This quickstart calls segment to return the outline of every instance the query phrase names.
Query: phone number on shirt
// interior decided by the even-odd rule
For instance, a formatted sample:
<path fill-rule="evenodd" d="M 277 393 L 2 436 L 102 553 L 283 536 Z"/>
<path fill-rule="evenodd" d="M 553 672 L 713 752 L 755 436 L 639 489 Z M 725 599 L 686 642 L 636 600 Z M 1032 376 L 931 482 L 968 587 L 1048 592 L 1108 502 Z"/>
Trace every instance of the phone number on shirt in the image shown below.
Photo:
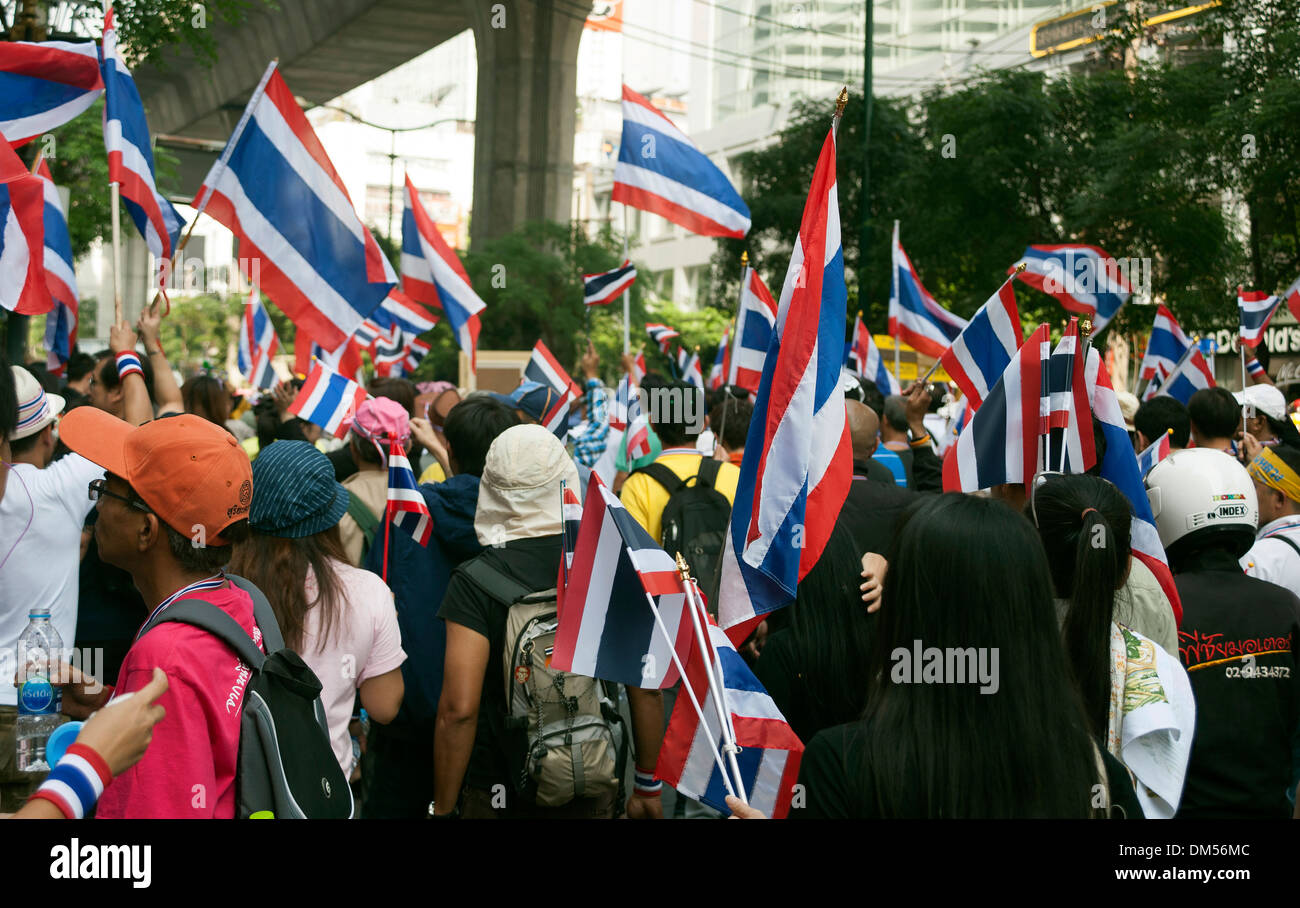
<path fill-rule="evenodd" d="M 1225 677 L 1234 678 L 1290 678 L 1290 666 L 1228 666 L 1225 670 Z"/>

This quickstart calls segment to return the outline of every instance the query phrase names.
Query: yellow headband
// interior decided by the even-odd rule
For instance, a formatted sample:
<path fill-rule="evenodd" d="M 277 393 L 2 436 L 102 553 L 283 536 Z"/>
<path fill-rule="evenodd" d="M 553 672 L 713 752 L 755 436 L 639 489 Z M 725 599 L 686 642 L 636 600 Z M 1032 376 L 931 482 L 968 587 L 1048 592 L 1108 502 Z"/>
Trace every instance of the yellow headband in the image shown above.
<path fill-rule="evenodd" d="M 1281 492 L 1288 498 L 1294 501 L 1300 501 L 1300 476 L 1293 470 L 1274 452 L 1268 448 L 1264 448 L 1249 465 L 1248 470 L 1251 477 L 1262 484 Z"/>

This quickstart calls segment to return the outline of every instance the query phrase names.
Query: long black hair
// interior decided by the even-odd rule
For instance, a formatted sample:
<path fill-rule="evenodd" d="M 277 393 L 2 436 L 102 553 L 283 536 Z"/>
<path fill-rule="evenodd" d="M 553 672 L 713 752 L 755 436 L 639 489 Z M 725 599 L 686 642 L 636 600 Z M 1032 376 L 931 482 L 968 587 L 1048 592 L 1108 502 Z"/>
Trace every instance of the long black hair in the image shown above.
<path fill-rule="evenodd" d="M 998 501 L 954 494 L 921 498 L 901 518 L 887 557 L 889 564 L 867 677 L 869 684 L 862 782 L 880 817 L 1089 817 L 1093 787 L 1100 781 L 1096 756 L 1079 698 L 1066 667 L 1057 626 L 1046 556 L 1031 523 Z M 891 670 L 901 663 L 898 649 L 912 651 L 917 641 L 925 648 L 985 648 L 998 654 L 997 692 L 982 693 L 980 683 L 902 683 Z"/>
<path fill-rule="evenodd" d="M 1109 658 L 1110 632 L 1116 591 L 1127 578 L 1130 558 L 1131 514 L 1128 500 L 1112 483 L 1091 475 L 1051 475 L 1035 489 L 1025 511 L 1035 522 L 1047 556 L 1057 598 L 1070 601 L 1061 631 L 1068 661 L 1080 692 L 1094 737 L 1100 740 L 1106 735 L 1110 696 Z"/>

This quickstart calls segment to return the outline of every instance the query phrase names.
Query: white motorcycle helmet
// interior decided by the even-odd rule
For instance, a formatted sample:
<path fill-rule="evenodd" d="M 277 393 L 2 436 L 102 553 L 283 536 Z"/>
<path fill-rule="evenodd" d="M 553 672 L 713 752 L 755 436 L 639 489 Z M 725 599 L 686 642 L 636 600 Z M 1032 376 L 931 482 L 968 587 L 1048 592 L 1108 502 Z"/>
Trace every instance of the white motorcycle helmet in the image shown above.
<path fill-rule="evenodd" d="M 1246 469 L 1235 459 L 1224 452 L 1208 449 L 1185 449 L 1174 453 L 1151 469 L 1145 480 L 1148 496 L 1160 538 L 1167 552 L 1198 544 L 1210 535 L 1229 537 L 1237 549 L 1236 557 L 1243 555 L 1254 542 L 1258 516 L 1258 501 L 1253 483 Z"/>

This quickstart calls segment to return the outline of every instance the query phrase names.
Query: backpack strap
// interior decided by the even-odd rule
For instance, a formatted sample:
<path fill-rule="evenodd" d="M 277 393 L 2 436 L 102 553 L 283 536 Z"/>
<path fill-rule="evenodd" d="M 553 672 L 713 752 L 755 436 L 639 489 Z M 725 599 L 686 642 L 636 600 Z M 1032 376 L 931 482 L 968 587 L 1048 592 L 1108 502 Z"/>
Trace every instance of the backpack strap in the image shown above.
<path fill-rule="evenodd" d="M 508 575 L 487 563 L 481 558 L 476 557 L 460 565 L 456 570 L 462 573 L 484 592 L 500 603 L 509 606 L 536 592 Z"/>
<path fill-rule="evenodd" d="M 233 649 L 241 660 L 247 664 L 255 671 L 260 671 L 266 658 L 243 628 L 228 614 L 212 603 L 199 599 L 188 598 L 178 601 L 169 606 L 143 629 L 142 635 L 163 623 L 170 622 L 184 623 L 207 631 L 220 639 Z"/>
<path fill-rule="evenodd" d="M 362 533 L 367 546 L 372 545 L 380 520 L 371 509 L 352 491 L 348 489 L 348 504 L 346 513 L 355 521 Z"/>
<path fill-rule="evenodd" d="M 697 486 L 713 489 L 716 489 L 716 482 L 721 466 L 721 462 L 711 457 L 703 457 L 697 475 Z"/>
<path fill-rule="evenodd" d="M 1294 541 L 1279 532 L 1278 534 L 1265 537 L 1264 538 L 1283 542 L 1289 547 L 1298 555 L 1300 555 L 1300 547 Z"/>
<path fill-rule="evenodd" d="M 262 633 L 264 645 L 267 653 L 275 652 L 285 648 L 285 643 L 273 609 L 266 596 L 255 584 L 239 575 L 227 573 L 226 577 L 232 584 L 248 594 L 253 601 L 255 622 Z"/>
<path fill-rule="evenodd" d="M 670 469 L 665 465 L 655 462 L 635 470 L 633 476 L 637 473 L 644 473 L 663 487 L 668 493 L 671 498 L 686 482 L 680 478 Z"/>

